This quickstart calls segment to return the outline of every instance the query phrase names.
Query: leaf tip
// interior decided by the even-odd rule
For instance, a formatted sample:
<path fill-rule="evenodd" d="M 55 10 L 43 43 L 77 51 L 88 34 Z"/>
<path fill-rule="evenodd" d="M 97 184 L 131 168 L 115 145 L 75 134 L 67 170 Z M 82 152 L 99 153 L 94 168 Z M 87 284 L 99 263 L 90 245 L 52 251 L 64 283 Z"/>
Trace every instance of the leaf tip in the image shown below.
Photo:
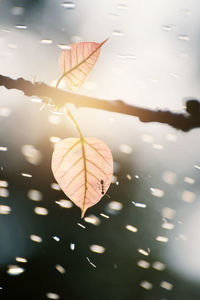
<path fill-rule="evenodd" d="M 106 38 L 101 44 L 101 46 L 107 42 L 110 38 L 110 37 Z"/>
<path fill-rule="evenodd" d="M 85 211 L 86 213 L 87 208 L 83 208 L 81 211 L 81 220 L 85 215 Z"/>

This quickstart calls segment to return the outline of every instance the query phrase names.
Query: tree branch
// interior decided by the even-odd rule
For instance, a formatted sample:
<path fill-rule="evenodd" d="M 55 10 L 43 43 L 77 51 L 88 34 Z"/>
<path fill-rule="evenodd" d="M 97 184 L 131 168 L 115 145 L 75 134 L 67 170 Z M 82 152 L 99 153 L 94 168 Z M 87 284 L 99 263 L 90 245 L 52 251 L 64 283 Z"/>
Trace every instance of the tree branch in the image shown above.
<path fill-rule="evenodd" d="M 95 109 L 99 109 L 107 111 L 120 113 L 138 117 L 142 122 L 157 122 L 167 124 L 177 129 L 184 131 L 188 131 L 194 128 L 200 127 L 200 104 L 197 100 L 193 99 L 186 101 L 186 112 L 182 113 L 174 113 L 169 111 L 165 111 L 159 110 L 155 111 L 135 106 L 129 105 L 122 101 L 118 100 L 108 101 L 82 95 L 64 91 L 60 89 L 55 88 L 39 82 L 33 83 L 22 78 L 16 79 L 16 80 L 6 76 L 0 75 L 0 86 L 3 86 L 8 89 L 16 89 L 21 91 L 27 96 L 36 96 L 42 99 L 47 103 L 47 99 L 51 99 L 56 106 L 61 106 L 67 103 L 73 103 L 77 107 L 86 107 Z"/>

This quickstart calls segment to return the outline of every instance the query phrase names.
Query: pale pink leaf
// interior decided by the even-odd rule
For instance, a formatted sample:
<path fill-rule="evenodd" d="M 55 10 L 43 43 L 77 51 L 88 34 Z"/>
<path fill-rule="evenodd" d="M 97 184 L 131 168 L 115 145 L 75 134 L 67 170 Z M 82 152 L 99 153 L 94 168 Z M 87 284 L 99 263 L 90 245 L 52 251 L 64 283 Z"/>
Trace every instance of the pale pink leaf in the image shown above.
<path fill-rule="evenodd" d="M 64 77 L 65 79 L 66 87 L 71 90 L 79 88 L 84 82 L 93 68 L 99 56 L 101 47 L 107 40 L 106 38 L 102 43 L 90 42 L 81 42 L 74 44 L 70 45 L 70 49 L 64 50 L 62 52 L 59 59 L 59 64 L 63 73 L 58 82 L 57 86 Z"/>
<path fill-rule="evenodd" d="M 52 170 L 56 180 L 63 191 L 82 211 L 81 217 L 83 217 L 87 209 L 97 203 L 104 195 L 108 189 L 111 183 L 113 172 L 113 160 L 111 151 L 105 143 L 98 139 L 91 137 L 87 137 L 83 139 L 77 138 L 68 138 L 63 140 L 56 144 L 54 150 L 52 158 Z"/>

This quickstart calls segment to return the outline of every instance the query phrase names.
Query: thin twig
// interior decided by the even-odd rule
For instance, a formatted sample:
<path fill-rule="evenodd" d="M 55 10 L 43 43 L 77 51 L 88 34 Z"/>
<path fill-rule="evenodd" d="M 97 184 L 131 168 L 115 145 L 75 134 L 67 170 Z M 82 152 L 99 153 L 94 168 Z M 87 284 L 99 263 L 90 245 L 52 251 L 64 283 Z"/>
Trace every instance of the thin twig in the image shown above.
<path fill-rule="evenodd" d="M 135 106 L 126 104 L 124 101 L 119 100 L 115 100 L 109 101 L 86 96 L 65 91 L 46 85 L 48 84 L 37 82 L 33 83 L 22 78 L 16 79 L 16 80 L 6 76 L 0 75 L 0 86 L 3 86 L 8 89 L 16 89 L 22 91 L 27 97 L 36 96 L 42 99 L 51 99 L 56 106 L 62 106 L 66 103 L 73 103 L 77 107 L 84 107 L 103 110 L 107 111 L 120 113 L 138 117 L 142 122 L 157 122 L 169 125 L 177 129 L 184 131 L 188 131 L 194 128 L 200 127 L 200 104 L 197 100 L 193 99 L 186 101 L 186 111 L 182 113 L 176 113 L 169 111 L 156 110 L 156 111 Z"/>

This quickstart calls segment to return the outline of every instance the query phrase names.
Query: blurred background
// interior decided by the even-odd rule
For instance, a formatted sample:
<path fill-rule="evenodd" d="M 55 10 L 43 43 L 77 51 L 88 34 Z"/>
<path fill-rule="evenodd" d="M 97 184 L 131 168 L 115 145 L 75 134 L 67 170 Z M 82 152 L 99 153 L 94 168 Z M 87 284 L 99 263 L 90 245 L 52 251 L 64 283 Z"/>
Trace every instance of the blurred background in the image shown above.
<path fill-rule="evenodd" d="M 80 211 L 62 192 L 53 177 L 50 166 L 54 144 L 61 139 L 77 136 L 77 132 L 62 112 L 55 112 L 50 106 L 42 109 L 41 99 L 25 97 L 21 92 L 0 87 L 0 299 L 80 299 L 95 300 L 108 299 L 125 300 L 134 299 L 155 300 L 200 299 L 200 195 L 199 191 L 200 175 L 200 157 L 199 128 L 185 134 L 162 124 L 143 124 L 135 117 L 97 110 L 71 108 L 85 136 L 93 136 L 103 140 L 111 149 L 114 159 L 114 171 L 113 182 L 108 192 L 109 197 L 104 196 L 98 204 L 88 210 L 84 219 L 80 219 Z M 194 0 L 161 1 L 157 0 L 100 0 L 77 0 L 64 2 L 56 0 L 0 0 L 0 74 L 14 78 L 22 77 L 29 80 L 43 81 L 53 86 L 60 75 L 58 60 L 61 50 L 73 43 L 84 41 L 100 42 L 109 37 L 108 41 L 102 48 L 99 60 L 85 83 L 78 93 L 108 100 L 121 99 L 130 104 L 156 109 L 161 108 L 182 111 L 187 97 L 200 98 L 200 48 L 199 44 L 200 30 L 200 3 Z"/>

